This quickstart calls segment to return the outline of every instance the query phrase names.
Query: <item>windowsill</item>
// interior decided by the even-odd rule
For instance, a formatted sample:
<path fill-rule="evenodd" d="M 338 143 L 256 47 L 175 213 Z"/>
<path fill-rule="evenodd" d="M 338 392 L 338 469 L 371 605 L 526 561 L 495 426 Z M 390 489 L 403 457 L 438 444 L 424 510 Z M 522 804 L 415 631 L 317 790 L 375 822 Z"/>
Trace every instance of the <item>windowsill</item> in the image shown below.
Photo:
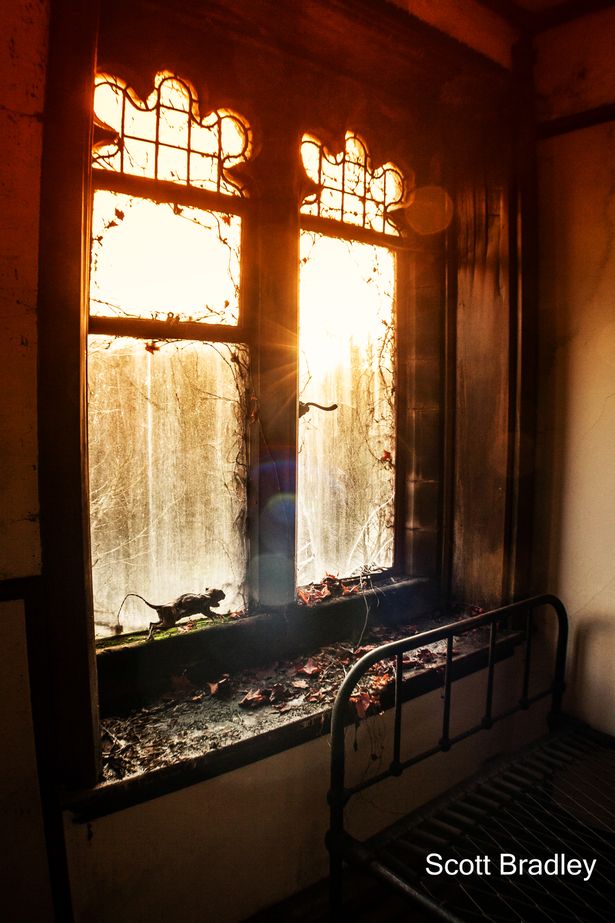
<path fill-rule="evenodd" d="M 315 739 L 329 732 L 331 705 L 338 684 L 330 693 L 307 709 L 285 711 L 277 711 L 274 719 L 270 705 L 264 710 L 246 712 L 254 731 L 248 730 L 244 738 L 210 750 L 205 734 L 202 741 L 203 752 L 184 758 L 175 759 L 167 765 L 145 772 L 137 773 L 115 781 L 104 782 L 87 791 L 72 794 L 67 797 L 64 807 L 72 811 L 76 822 L 85 822 L 167 794 L 217 776 Z M 443 683 L 442 652 L 437 651 L 435 660 L 427 668 L 418 663 L 404 682 L 404 700 L 410 700 L 440 687 Z M 485 667 L 487 662 L 487 637 L 485 633 L 469 638 L 454 659 L 454 678 L 461 678 Z M 511 655 L 521 636 L 518 632 L 502 633 L 497 648 L 497 660 Z M 382 692 L 379 711 L 392 707 L 392 684 Z M 433 619 L 426 619 L 419 627 L 423 631 L 435 626 Z M 203 708 L 208 702 L 198 702 L 199 720 L 203 723 Z M 318 658 L 318 653 L 313 651 L 311 656 Z M 177 709 L 176 702 L 170 710 Z"/>
<path fill-rule="evenodd" d="M 101 648 L 97 653 L 99 705 L 101 718 L 124 713 L 158 698 L 173 689 L 174 678 L 185 676 L 195 685 L 216 681 L 223 673 L 233 673 L 293 657 L 326 644 L 347 639 L 358 639 L 365 627 L 367 607 L 371 621 L 393 624 L 424 617 L 438 609 L 439 591 L 436 581 L 428 578 L 388 578 L 360 594 L 330 599 L 312 607 L 294 603 L 285 608 L 227 621 L 213 621 L 205 627 L 145 642 Z"/>

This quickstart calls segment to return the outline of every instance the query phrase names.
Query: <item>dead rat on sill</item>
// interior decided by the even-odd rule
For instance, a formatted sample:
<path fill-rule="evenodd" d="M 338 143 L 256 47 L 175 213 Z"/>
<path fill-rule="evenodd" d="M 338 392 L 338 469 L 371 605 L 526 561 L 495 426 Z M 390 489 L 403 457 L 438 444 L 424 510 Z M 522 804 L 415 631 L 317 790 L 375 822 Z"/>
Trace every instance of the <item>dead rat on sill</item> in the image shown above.
<path fill-rule="evenodd" d="M 186 617 L 200 614 L 209 617 L 214 615 L 210 607 L 217 607 L 225 597 L 224 591 L 214 588 L 207 588 L 203 594 L 186 593 L 181 595 L 169 603 L 156 605 L 151 603 L 139 594 L 133 593 L 126 594 L 120 606 L 118 613 L 118 619 L 125 601 L 130 597 L 135 597 L 140 599 L 149 607 L 155 610 L 158 616 L 158 622 L 153 622 L 149 624 L 148 641 L 152 638 L 156 631 L 172 629 L 178 621 Z"/>

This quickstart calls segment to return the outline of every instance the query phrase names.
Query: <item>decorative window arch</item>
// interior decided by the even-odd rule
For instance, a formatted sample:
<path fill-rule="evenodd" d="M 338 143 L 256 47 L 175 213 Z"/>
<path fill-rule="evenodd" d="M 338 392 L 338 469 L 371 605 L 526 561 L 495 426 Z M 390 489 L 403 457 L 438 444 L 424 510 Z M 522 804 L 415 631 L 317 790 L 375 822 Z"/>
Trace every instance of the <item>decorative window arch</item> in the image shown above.
<path fill-rule="evenodd" d="M 245 191 L 242 182 L 231 175 L 232 168 L 248 160 L 252 152 L 252 133 L 245 121 L 238 115 L 224 108 L 201 116 L 197 93 L 189 82 L 168 72 L 160 72 L 155 75 L 153 91 L 144 102 L 121 78 L 101 73 L 96 78 L 94 100 L 94 120 L 104 140 L 99 141 L 93 159 L 93 166 L 126 174 L 147 176 L 153 179 L 178 183 L 229 195 L 244 195 Z"/>
<path fill-rule="evenodd" d="M 344 150 L 336 155 L 330 151 L 313 135 L 305 134 L 302 140 L 301 151 L 303 164 L 308 176 L 317 185 L 317 190 L 307 196 L 301 208 L 302 213 L 341 221 L 363 228 L 386 234 L 401 235 L 392 215 L 406 203 L 408 183 L 400 169 L 391 162 L 374 168 L 365 142 L 356 132 L 346 131 Z"/>
<path fill-rule="evenodd" d="M 397 484 L 397 332 L 397 257 L 389 242 L 399 248 L 401 232 L 392 214 L 404 204 L 408 185 L 400 169 L 390 162 L 374 168 L 364 139 L 348 130 L 343 151 L 334 155 L 314 135 L 304 134 L 301 146 L 302 163 L 314 186 L 301 205 L 301 251 L 299 333 L 299 396 L 304 405 L 314 403 L 336 408 L 334 413 L 313 412 L 300 421 L 297 486 L 297 568 L 299 585 L 320 580 L 327 572 L 339 577 L 358 576 L 362 579 L 399 569 L 400 549 L 396 548 Z"/>

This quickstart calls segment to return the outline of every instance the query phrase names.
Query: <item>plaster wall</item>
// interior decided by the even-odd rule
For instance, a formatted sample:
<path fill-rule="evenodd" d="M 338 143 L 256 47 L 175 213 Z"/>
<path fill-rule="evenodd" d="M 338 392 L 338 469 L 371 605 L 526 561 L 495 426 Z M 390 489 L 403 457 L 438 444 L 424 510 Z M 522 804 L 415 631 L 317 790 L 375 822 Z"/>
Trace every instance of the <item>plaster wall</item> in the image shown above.
<path fill-rule="evenodd" d="M 29 703 L 29 682 L 23 604 L 15 602 L 0 604 L 0 624 L 2 628 L 2 651 L 12 669 L 0 669 L 0 738 L 3 754 L 0 765 L 0 916 L 9 923 L 20 920 L 42 923 L 52 920 L 51 897 L 40 804 L 32 719 Z"/>
<path fill-rule="evenodd" d="M 36 320 L 39 189 L 48 10 L 46 0 L 20 0 L 0 5 L 0 212 L 3 224 L 0 234 L 0 479 L 0 579 L 33 575 L 40 571 L 38 523 L 36 415 Z M 8 921 L 35 920 L 44 923 L 53 918 L 40 804 L 30 701 L 24 613 L 21 603 L 1 603 L 0 608 L 2 643 L 0 650 L 0 740 L 3 748 L 0 763 L 0 916 Z"/>
<path fill-rule="evenodd" d="M 325 875 L 327 858 L 323 847 L 329 743 L 325 738 L 197 786 L 86 825 L 76 825 L 66 816 L 70 872 L 78 921 L 136 920 L 236 921 Z M 0 427 L 0 579 L 40 573 L 38 522 L 36 418 L 36 303 L 40 162 L 48 13 L 47 0 L 20 0 L 0 6 L 0 201 L 4 229 L 0 243 Z M 23 616 L 20 606 L 0 607 L 0 616 L 8 641 L 3 644 L 1 656 L 2 698 L 7 707 L 0 714 L 3 743 L 8 741 L 12 760 L 0 763 L 3 820 L 8 839 L 4 841 L 2 870 L 17 908 L 13 918 L 46 921 L 51 915 L 32 735 Z M 471 740 L 409 774 L 406 786 L 383 786 L 351 806 L 356 832 L 366 833 L 390 822 L 396 813 L 429 798 L 468 773 L 489 754 L 520 741 L 509 724 L 487 734 L 479 745 Z M 507 26 L 470 0 L 435 4 L 397 0 L 398 4 L 507 66 L 513 34 Z M 417 747 L 431 735 L 441 702 L 438 693 L 420 700 L 408 710 Z M 471 711 L 483 697 L 484 674 L 459 683 L 459 697 Z M 370 724 L 371 733 L 387 737 L 387 720 Z M 512 683 L 512 661 L 504 666 L 504 684 Z M 522 720 L 518 732 L 528 733 L 531 726 Z M 358 756 L 372 753 L 362 744 Z"/>
<path fill-rule="evenodd" d="M 615 734 L 615 686 L 612 679 L 615 656 L 615 355 L 615 123 L 607 123 L 553 138 L 540 144 L 540 393 L 538 443 L 536 582 L 561 596 L 568 608 L 572 623 L 566 708 L 604 731 Z M 615 60 L 611 52 L 615 35 L 615 10 L 545 34 L 539 41 L 537 79 L 542 92 L 550 94 L 542 106 L 555 116 L 615 100 Z"/>

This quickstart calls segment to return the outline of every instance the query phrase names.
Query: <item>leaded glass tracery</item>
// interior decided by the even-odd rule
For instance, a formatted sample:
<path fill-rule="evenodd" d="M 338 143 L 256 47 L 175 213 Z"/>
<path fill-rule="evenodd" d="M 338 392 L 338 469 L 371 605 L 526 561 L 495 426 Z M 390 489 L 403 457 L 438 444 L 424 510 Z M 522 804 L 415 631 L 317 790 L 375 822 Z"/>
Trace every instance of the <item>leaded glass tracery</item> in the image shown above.
<path fill-rule="evenodd" d="M 103 133 L 111 133 L 109 139 L 98 143 L 94 152 L 93 165 L 98 168 L 201 188 L 229 195 L 244 194 L 242 183 L 228 171 L 250 157 L 252 143 L 251 130 L 238 115 L 226 109 L 220 109 L 201 116 L 197 94 L 187 81 L 166 72 L 159 72 L 155 78 L 153 91 L 144 102 L 121 78 L 102 74 L 97 76 L 94 98 L 95 123 Z"/>
<path fill-rule="evenodd" d="M 355 132 L 346 132 L 344 150 L 337 155 L 328 150 L 321 141 L 308 133 L 303 136 L 301 150 L 303 165 L 309 177 L 318 186 L 317 190 L 306 197 L 301 208 L 302 213 L 336 220 L 374 231 L 399 236 L 400 232 L 392 217 L 393 212 L 404 204 L 407 192 L 405 179 L 400 169 L 391 162 L 378 167 L 373 166 L 365 143 Z"/>

